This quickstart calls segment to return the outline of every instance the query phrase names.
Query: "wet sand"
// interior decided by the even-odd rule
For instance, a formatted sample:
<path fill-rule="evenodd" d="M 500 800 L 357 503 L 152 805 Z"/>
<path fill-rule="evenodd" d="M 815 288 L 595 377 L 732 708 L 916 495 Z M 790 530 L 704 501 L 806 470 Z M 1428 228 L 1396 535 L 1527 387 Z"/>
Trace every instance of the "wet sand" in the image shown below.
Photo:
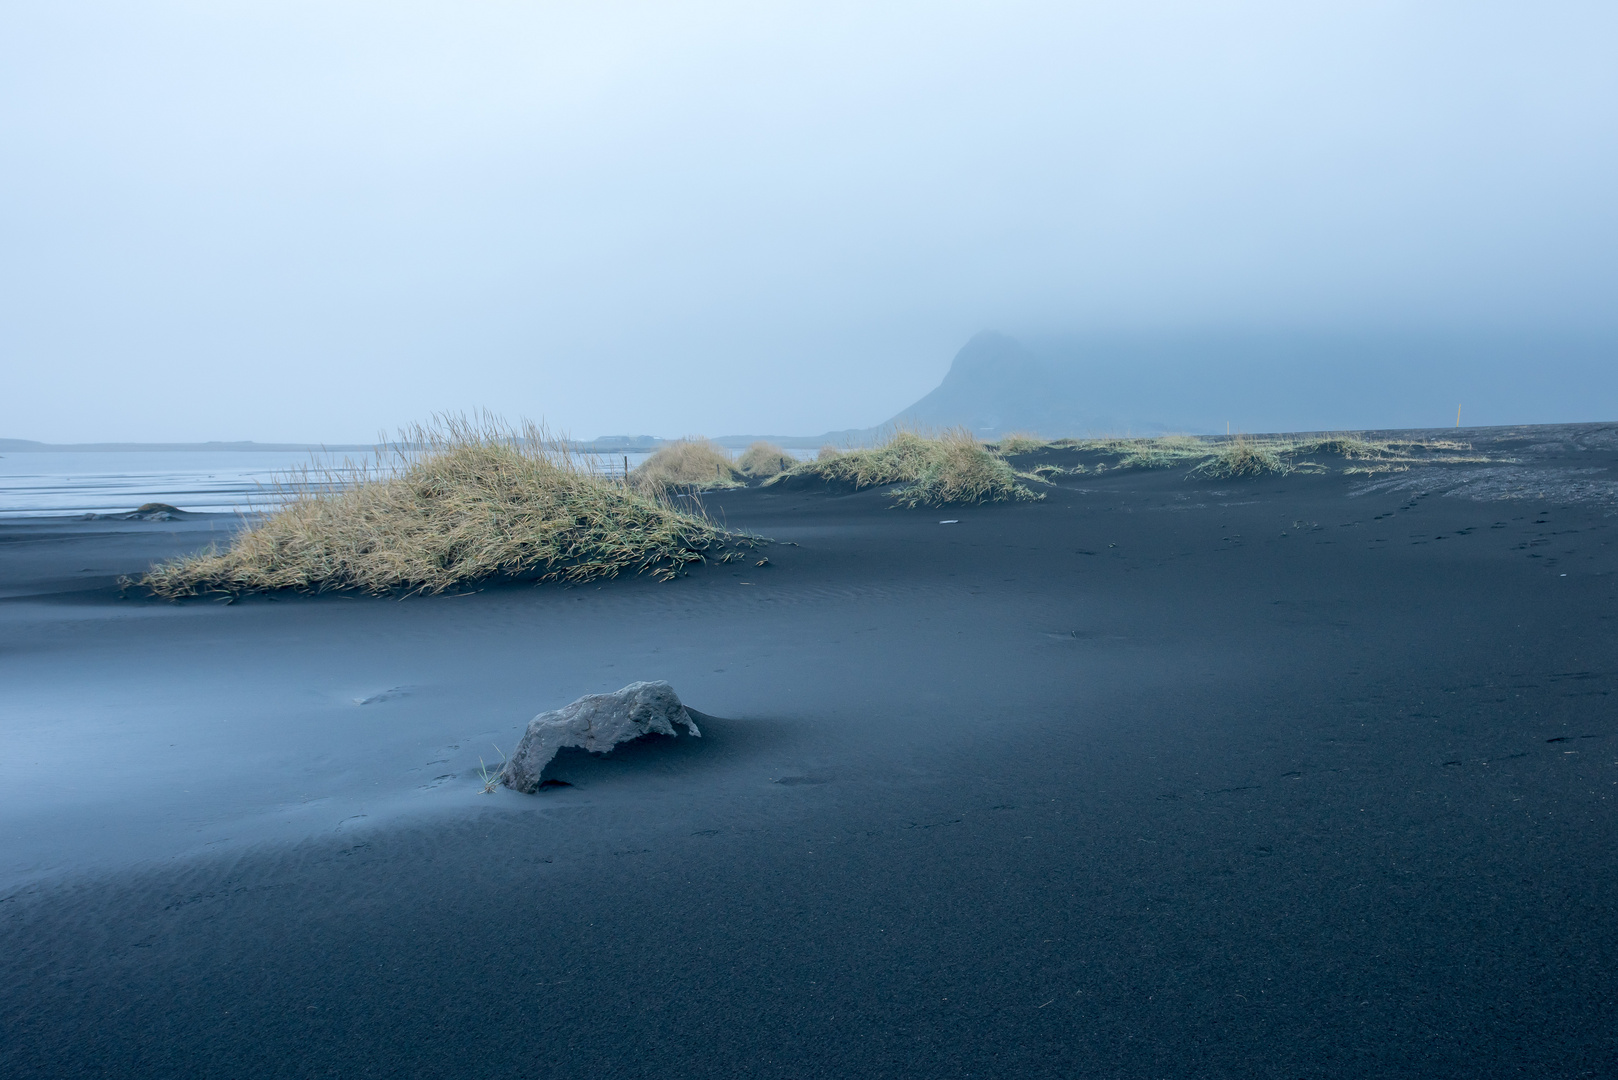
<path fill-rule="evenodd" d="M 120 599 L 114 577 L 221 536 L 232 521 L 0 523 L 0 724 L 7 749 L 0 795 L 0 1071 L 9 1076 L 1101 1077 L 1600 1076 L 1618 1073 L 1618 575 L 1618 436 L 1612 426 L 1471 433 L 1503 461 L 1378 476 L 1205 481 L 1171 470 L 1064 477 L 1043 503 L 923 511 L 891 510 L 882 492 L 742 491 L 707 499 L 714 516 L 773 538 L 766 566 L 708 566 L 670 584 L 634 579 L 572 589 L 508 585 L 442 598 L 250 597 L 234 604 Z M 641 678 L 667 678 L 702 716 L 703 739 L 650 739 L 601 759 L 569 751 L 549 771 L 573 787 L 482 795 L 476 759 L 510 747 L 532 713 Z"/>

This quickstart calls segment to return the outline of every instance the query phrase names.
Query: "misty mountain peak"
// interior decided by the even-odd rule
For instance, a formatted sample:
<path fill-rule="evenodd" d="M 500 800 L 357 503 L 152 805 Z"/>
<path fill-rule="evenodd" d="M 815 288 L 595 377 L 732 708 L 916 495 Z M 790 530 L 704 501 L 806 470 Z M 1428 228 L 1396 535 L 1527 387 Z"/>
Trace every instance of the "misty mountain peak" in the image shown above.
<path fill-rule="evenodd" d="M 1008 380 L 1020 381 L 1038 377 L 1042 369 L 1035 357 L 1016 339 L 996 331 L 983 331 L 973 336 L 957 353 L 940 388 L 954 384 L 995 385 Z"/>
<path fill-rule="evenodd" d="M 890 424 L 939 428 L 963 425 L 982 435 L 996 433 L 1028 422 L 1031 409 L 1036 413 L 1049 381 L 1045 366 L 1018 340 L 993 330 L 977 333 L 960 349 L 940 385 L 892 420 Z"/>

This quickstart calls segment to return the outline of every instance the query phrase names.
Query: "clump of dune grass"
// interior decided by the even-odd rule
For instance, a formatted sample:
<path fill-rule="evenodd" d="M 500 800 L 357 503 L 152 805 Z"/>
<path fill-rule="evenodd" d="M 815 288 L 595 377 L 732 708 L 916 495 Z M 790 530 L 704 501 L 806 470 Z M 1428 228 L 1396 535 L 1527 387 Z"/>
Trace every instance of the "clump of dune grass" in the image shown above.
<path fill-rule="evenodd" d="M 1348 459 L 1378 458 L 1387 455 L 1391 449 L 1388 443 L 1374 442 L 1358 435 L 1339 434 L 1293 441 L 1288 447 L 1295 453 L 1339 456 Z"/>
<path fill-rule="evenodd" d="M 228 548 L 157 565 L 138 582 L 160 596 L 172 598 L 217 592 L 358 590 L 373 593 L 436 593 L 488 579 L 518 577 L 577 582 L 643 572 L 665 579 L 733 542 L 749 546 L 754 539 L 730 535 L 706 519 L 596 472 L 533 424 L 514 431 L 491 420 L 441 417 L 431 426 L 407 430 L 393 449 L 345 473 L 298 473 L 284 479 L 275 493 L 283 502 L 236 535 Z"/>
<path fill-rule="evenodd" d="M 1032 433 L 1026 432 L 1012 432 L 1003 436 L 991 444 L 996 452 L 1003 456 L 1012 456 L 1034 452 L 1049 447 L 1049 442 Z"/>
<path fill-rule="evenodd" d="M 1288 445 L 1292 452 L 1305 455 L 1314 454 L 1336 455 L 1352 461 L 1365 462 L 1343 470 L 1349 474 L 1372 474 L 1390 471 L 1403 471 L 1411 465 L 1421 463 L 1485 463 L 1503 460 L 1473 453 L 1471 443 L 1452 439 L 1371 439 L 1361 435 L 1338 434 L 1323 437 L 1303 438 Z"/>
<path fill-rule="evenodd" d="M 816 461 L 826 461 L 841 455 L 842 450 L 835 446 L 828 444 L 822 446 L 817 453 Z"/>
<path fill-rule="evenodd" d="M 1284 475 L 1294 470 L 1292 464 L 1282 456 L 1274 444 L 1237 435 L 1220 446 L 1216 453 L 1192 471 L 1218 478 L 1256 477 L 1266 475 Z"/>
<path fill-rule="evenodd" d="M 1127 440 L 1120 448 L 1122 456 L 1116 467 L 1171 468 L 1192 460 L 1204 458 L 1209 454 L 1210 448 L 1207 442 L 1194 436 L 1170 435 L 1156 438 Z"/>
<path fill-rule="evenodd" d="M 1372 475 L 1406 471 L 1413 465 L 1492 463 L 1509 460 L 1475 453 L 1471 444 L 1463 441 L 1439 438 L 1427 439 L 1371 438 L 1361 434 L 1340 433 L 1322 436 L 1283 437 L 1270 440 L 1277 452 L 1299 458 L 1324 457 L 1339 457 L 1350 463 L 1341 470 L 1346 475 Z M 1323 470 L 1323 466 L 1306 460 L 1301 467 Z"/>
<path fill-rule="evenodd" d="M 1339 433 L 1324 435 L 1292 435 L 1213 437 L 1174 435 L 1155 437 L 1064 438 L 1050 443 L 1051 448 L 1094 454 L 1105 459 L 1092 465 L 1095 472 L 1134 468 L 1161 468 L 1190 465 L 1190 474 L 1219 478 L 1330 471 L 1330 465 L 1321 459 L 1340 459 L 1346 463 L 1341 472 L 1348 475 L 1401 471 L 1413 464 L 1478 463 L 1499 460 L 1468 453 L 1471 444 L 1449 439 L 1373 439 L 1361 434 Z"/>
<path fill-rule="evenodd" d="M 707 490 L 739 486 L 737 466 L 722 447 L 705 438 L 684 438 L 662 446 L 629 474 L 629 482 L 639 490 L 650 495 L 662 496 L 681 491 Z"/>
<path fill-rule="evenodd" d="M 1051 446 L 1116 458 L 1110 468 L 1167 468 L 1207 459 L 1214 452 L 1208 441 L 1195 436 L 1170 435 L 1155 437 L 1111 437 L 1058 440 Z M 1097 464 L 1098 471 L 1104 471 L 1105 464 Z"/>
<path fill-rule="evenodd" d="M 736 463 L 736 467 L 741 474 L 751 479 L 765 479 L 788 470 L 797 464 L 797 459 L 783 449 L 765 441 L 758 441 L 753 443 L 741 454 Z"/>
<path fill-rule="evenodd" d="M 900 502 L 910 507 L 991 502 L 1013 499 L 1038 499 L 1044 497 L 1017 482 L 1017 473 L 1002 459 L 990 453 L 970 434 L 959 428 L 940 435 L 932 453 L 916 479 L 894 494 Z"/>
<path fill-rule="evenodd" d="M 892 494 L 899 503 L 910 507 L 1042 498 L 1018 481 L 1018 473 L 964 429 L 953 429 L 936 436 L 901 429 L 875 447 L 849 449 L 819 456 L 815 461 L 801 463 L 770 482 L 792 477 L 813 477 L 858 488 L 902 483 Z"/>

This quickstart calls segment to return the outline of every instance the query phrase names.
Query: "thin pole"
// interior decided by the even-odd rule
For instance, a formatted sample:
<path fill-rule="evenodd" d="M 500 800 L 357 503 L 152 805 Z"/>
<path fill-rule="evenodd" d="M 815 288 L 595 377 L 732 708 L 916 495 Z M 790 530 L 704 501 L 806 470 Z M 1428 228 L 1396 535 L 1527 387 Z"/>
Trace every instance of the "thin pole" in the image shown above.
<path fill-rule="evenodd" d="M 1459 403 L 1457 407 L 1456 422 L 1456 428 L 1459 429 L 1460 420 L 1461 406 Z"/>

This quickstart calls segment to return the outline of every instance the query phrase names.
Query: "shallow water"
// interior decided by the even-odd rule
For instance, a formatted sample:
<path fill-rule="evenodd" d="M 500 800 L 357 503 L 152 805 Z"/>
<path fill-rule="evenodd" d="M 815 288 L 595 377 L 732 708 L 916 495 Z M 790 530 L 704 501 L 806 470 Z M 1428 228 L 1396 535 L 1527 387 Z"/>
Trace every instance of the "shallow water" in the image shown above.
<path fill-rule="evenodd" d="M 126 512 L 148 502 L 163 502 L 191 512 L 220 513 L 251 510 L 281 501 L 274 487 L 277 478 L 304 467 L 343 467 L 346 455 L 319 455 L 304 451 L 195 451 L 8 452 L 0 455 L 0 516 L 69 515 Z M 599 467 L 616 471 L 637 466 L 647 454 L 621 454 L 598 460 Z"/>
<path fill-rule="evenodd" d="M 146 502 L 162 502 L 195 512 L 229 512 L 275 501 L 271 488 L 276 476 L 315 462 L 311 454 L 304 451 L 164 451 L 108 452 L 10 452 L 0 455 L 0 514 L 59 515 L 128 511 Z"/>

